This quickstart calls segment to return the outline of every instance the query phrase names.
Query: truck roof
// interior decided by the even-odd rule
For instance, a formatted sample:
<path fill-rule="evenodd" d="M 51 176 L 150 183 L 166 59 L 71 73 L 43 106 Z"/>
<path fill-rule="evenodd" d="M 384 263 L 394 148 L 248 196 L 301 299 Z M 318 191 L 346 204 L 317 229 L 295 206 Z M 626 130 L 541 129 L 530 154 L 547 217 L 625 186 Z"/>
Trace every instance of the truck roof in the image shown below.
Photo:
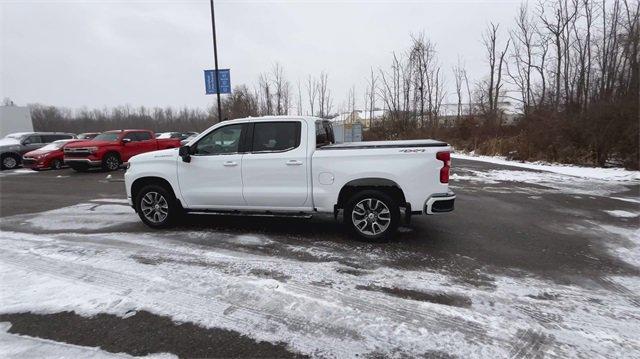
<path fill-rule="evenodd" d="M 229 124 L 236 123 L 252 122 L 267 121 L 281 121 L 300 120 L 304 121 L 308 123 L 314 123 L 317 121 L 328 121 L 317 117 L 309 116 L 285 115 L 269 115 L 271 116 L 248 117 L 225 121 L 224 122 Z"/>

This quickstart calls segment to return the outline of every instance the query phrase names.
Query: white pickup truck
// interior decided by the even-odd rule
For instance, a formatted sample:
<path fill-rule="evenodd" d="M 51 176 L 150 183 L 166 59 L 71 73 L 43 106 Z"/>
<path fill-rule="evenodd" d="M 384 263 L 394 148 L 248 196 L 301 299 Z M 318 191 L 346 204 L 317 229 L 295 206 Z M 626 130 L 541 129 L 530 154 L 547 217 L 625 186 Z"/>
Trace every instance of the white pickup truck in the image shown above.
<path fill-rule="evenodd" d="M 129 202 L 145 224 L 155 228 L 168 227 L 186 212 L 308 216 L 317 213 L 333 213 L 336 218 L 343 209 L 344 222 L 355 235 L 367 239 L 390 238 L 403 219 L 408 222 L 412 214 L 430 214 L 453 211 L 455 196 L 448 188 L 451 147 L 445 143 L 431 140 L 385 141 L 333 144 L 333 131 L 329 122 L 313 117 L 284 117 L 278 116 L 240 119 L 218 123 L 196 137 L 183 147 L 146 153 L 132 157 L 125 175 L 126 190 Z"/>

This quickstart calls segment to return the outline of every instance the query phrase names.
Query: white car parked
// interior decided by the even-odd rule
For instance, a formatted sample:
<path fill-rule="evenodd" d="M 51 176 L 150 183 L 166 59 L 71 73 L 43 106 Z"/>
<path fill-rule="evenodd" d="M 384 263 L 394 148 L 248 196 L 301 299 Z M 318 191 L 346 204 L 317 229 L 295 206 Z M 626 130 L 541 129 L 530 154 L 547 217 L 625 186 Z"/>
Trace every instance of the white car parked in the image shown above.
<path fill-rule="evenodd" d="M 320 212 L 337 214 L 343 209 L 344 221 L 353 233 L 365 239 L 389 238 L 401 222 L 403 209 L 405 221 L 409 221 L 412 214 L 430 214 L 453 211 L 455 196 L 448 188 L 451 147 L 445 143 L 431 140 L 385 141 L 333 144 L 333 134 L 330 122 L 311 117 L 261 117 L 240 119 L 216 124 L 179 149 L 170 149 L 137 155 L 130 159 L 125 181 L 128 200 L 145 224 L 155 228 L 168 227 L 186 212 L 298 215 L 309 215 Z"/>

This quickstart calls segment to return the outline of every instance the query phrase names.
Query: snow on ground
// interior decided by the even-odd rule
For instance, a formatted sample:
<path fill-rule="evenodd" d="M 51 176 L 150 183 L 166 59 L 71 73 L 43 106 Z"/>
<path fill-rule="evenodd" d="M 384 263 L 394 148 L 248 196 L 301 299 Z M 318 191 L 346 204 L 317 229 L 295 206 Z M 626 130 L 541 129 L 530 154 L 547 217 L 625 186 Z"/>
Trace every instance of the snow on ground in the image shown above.
<path fill-rule="evenodd" d="M 76 205 L 45 212 L 47 215 L 36 216 L 25 220 L 24 224 L 30 225 L 37 229 L 57 231 L 82 229 L 87 230 L 101 230 L 124 224 L 138 222 L 138 218 L 134 213 L 131 207 L 117 204 L 82 203 Z"/>
<path fill-rule="evenodd" d="M 634 218 L 640 216 L 640 213 L 635 213 L 627 211 L 621 210 L 605 210 L 605 212 L 611 215 L 611 216 L 623 218 Z"/>
<path fill-rule="evenodd" d="M 451 158 L 458 159 L 478 161 L 523 168 L 534 170 L 551 172 L 570 176 L 587 178 L 601 180 L 626 181 L 636 181 L 640 180 L 640 171 L 631 171 L 620 168 L 608 168 L 586 167 L 538 162 L 527 162 L 511 161 L 499 156 L 484 156 L 472 154 L 457 153 L 453 153 Z"/>
<path fill-rule="evenodd" d="M 543 355 L 553 357 L 630 357 L 640 355 L 640 339 L 637 335 L 640 312 L 638 295 L 630 291 L 616 292 L 598 285 L 584 287 L 558 284 L 531 277 L 522 272 L 522 277 L 494 276 L 492 286 L 476 286 L 461 282 L 445 271 L 427 270 L 405 270 L 387 267 L 359 269 L 357 274 L 337 261 L 327 260 L 327 251 L 335 257 L 343 257 L 339 243 L 323 248 L 277 243 L 284 248 L 306 252 L 318 259 L 309 261 L 242 249 L 242 245 L 259 245 L 276 241 L 274 237 L 202 231 L 187 232 L 109 233 L 86 234 L 74 232 L 34 234 L 22 230 L 0 232 L 0 313 L 29 311 L 48 313 L 70 310 L 86 316 L 107 313 L 123 316 L 131 310 L 144 310 L 205 326 L 234 330 L 258 340 L 287 343 L 295 351 L 319 356 L 348 357 L 376 353 L 382 356 L 444 353 L 462 357 L 499 357 Z M 95 222 L 112 226 L 121 221 L 135 220 L 136 216 L 128 206 L 108 204 L 92 205 L 83 204 L 33 215 L 26 222 L 53 231 L 76 228 L 68 219 L 72 216 L 82 225 Z M 370 259 L 388 255 L 383 251 L 351 251 L 350 260 L 371 263 Z M 612 286 L 638 288 L 640 279 L 627 277 L 622 284 L 615 278 L 606 279 Z M 209 239 L 210 246 L 175 241 L 180 237 Z M 216 244 L 221 241 L 241 245 L 222 248 Z M 5 220 L 25 222 L 25 215 Z M 392 295 L 389 290 L 405 293 L 404 298 Z"/>
<path fill-rule="evenodd" d="M 454 172 L 451 176 L 452 184 L 455 185 L 456 181 L 466 181 L 477 182 L 489 185 L 495 185 L 504 182 L 520 182 L 529 186 L 520 190 L 534 193 L 552 191 L 565 193 L 585 195 L 606 196 L 625 190 L 624 186 L 630 183 L 626 181 L 603 180 L 583 177 L 577 177 L 550 172 L 541 172 L 522 170 L 491 170 L 481 171 L 464 168 L 454 168 Z"/>
<path fill-rule="evenodd" d="M 0 171 L 0 178 L 3 177 L 13 175 L 18 175 L 27 174 L 38 173 L 38 172 L 33 170 L 24 168 L 19 168 L 21 169 L 9 170 L 4 170 Z"/>
<path fill-rule="evenodd" d="M 62 343 L 45 339 L 13 334 L 6 332 L 11 328 L 11 323 L 0 322 L 0 352 L 3 358 L 9 359 L 36 358 L 74 358 L 115 359 L 134 358 L 126 354 L 117 354 L 111 353 L 95 348 Z M 164 359 L 175 358 L 175 355 L 165 354 L 154 354 L 143 357 L 150 359 Z"/>

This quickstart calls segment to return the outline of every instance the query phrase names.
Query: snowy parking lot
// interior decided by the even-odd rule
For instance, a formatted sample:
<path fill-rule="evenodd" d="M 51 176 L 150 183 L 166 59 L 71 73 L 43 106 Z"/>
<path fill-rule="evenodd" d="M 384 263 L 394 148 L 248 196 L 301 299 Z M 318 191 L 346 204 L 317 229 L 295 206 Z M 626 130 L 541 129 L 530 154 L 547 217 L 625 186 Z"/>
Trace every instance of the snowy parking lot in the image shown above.
<path fill-rule="evenodd" d="M 122 174 L 56 172 L 0 174 L 0 242 L 0 351 L 11 357 L 50 355 L 74 357 L 181 356 L 238 356 L 391 357 L 639 357 L 640 347 L 640 177 L 634 172 L 526 165 L 476 158 L 455 158 L 451 185 L 458 195 L 454 214 L 416 218 L 392 243 L 357 242 L 346 236 L 332 218 L 288 219 L 223 216 L 191 216 L 188 222 L 172 230 L 154 231 L 143 226 L 124 198 Z M 105 329 L 105 321 L 120 328 L 111 332 Z"/>

